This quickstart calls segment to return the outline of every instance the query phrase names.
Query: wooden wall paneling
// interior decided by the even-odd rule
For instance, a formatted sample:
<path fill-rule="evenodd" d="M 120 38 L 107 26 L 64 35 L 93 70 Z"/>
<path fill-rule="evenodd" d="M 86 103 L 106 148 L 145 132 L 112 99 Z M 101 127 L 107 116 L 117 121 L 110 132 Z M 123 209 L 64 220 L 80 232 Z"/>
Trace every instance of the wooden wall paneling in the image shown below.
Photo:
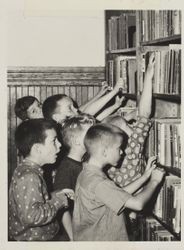
<path fill-rule="evenodd" d="M 40 86 L 35 86 L 34 89 L 34 95 L 40 102 L 40 98 L 41 92 L 40 94 L 41 89 Z"/>
<path fill-rule="evenodd" d="M 15 86 L 12 86 L 10 89 L 10 99 L 11 97 L 10 104 L 10 114 L 9 118 L 11 130 L 10 148 L 10 153 L 11 155 L 10 160 L 10 164 L 9 169 L 11 176 L 12 174 L 14 169 L 16 168 L 17 164 L 17 153 L 15 143 L 15 137 L 14 139 L 15 134 L 16 124 L 17 124 L 16 120 L 16 116 L 14 110 L 15 105 L 16 101 L 16 91 Z"/>
<path fill-rule="evenodd" d="M 50 86 L 46 86 L 46 97 L 52 96 L 53 95 L 52 86 L 48 85 Z"/>
<path fill-rule="evenodd" d="M 8 179 L 8 183 L 10 183 L 11 173 L 12 157 L 12 153 L 11 155 L 12 148 L 11 143 L 13 134 L 12 136 L 11 116 L 11 88 L 9 87 L 7 92 L 8 92 L 7 100 L 8 102 L 8 174 L 9 172 Z"/>
<path fill-rule="evenodd" d="M 58 86 L 58 94 L 64 94 L 65 92 L 65 88 L 62 86 Z"/>
<path fill-rule="evenodd" d="M 83 105 L 82 96 L 82 87 L 80 86 L 78 86 L 76 87 L 77 91 L 77 100 L 76 100 L 79 106 L 81 106 L 82 103 Z"/>
<path fill-rule="evenodd" d="M 100 88 L 96 86 L 94 86 L 94 96 L 98 93 Z"/>
<path fill-rule="evenodd" d="M 28 86 L 28 93 L 30 96 L 34 96 L 35 95 L 34 86 Z"/>
<path fill-rule="evenodd" d="M 53 86 L 52 89 L 52 94 L 54 95 L 58 94 L 58 87 L 57 86 Z"/>
<path fill-rule="evenodd" d="M 64 86 L 64 94 L 67 94 L 65 95 L 70 96 L 70 90 L 69 86 Z"/>
<path fill-rule="evenodd" d="M 40 100 L 42 104 L 45 100 L 47 96 L 47 90 L 46 86 L 40 86 Z"/>
<path fill-rule="evenodd" d="M 85 86 L 83 87 L 82 88 L 82 104 L 85 104 L 88 100 L 88 88 L 89 87 Z"/>
<path fill-rule="evenodd" d="M 71 86 L 70 89 L 70 97 L 74 100 L 76 101 L 77 96 L 76 93 L 76 87 L 75 86 Z"/>
<path fill-rule="evenodd" d="M 92 99 L 94 95 L 94 87 L 93 86 L 89 86 L 88 89 L 88 101 Z"/>
<path fill-rule="evenodd" d="M 26 86 L 22 86 L 22 97 L 25 96 L 29 95 L 28 94 L 28 87 Z"/>

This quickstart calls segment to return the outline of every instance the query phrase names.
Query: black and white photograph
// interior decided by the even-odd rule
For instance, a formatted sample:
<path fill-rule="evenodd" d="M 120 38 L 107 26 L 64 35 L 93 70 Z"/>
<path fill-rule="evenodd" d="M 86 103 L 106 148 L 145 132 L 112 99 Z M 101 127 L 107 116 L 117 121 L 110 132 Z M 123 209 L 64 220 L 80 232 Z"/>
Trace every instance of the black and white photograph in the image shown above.
<path fill-rule="evenodd" d="M 6 12 L 5 30 L 6 38 L 6 83 L 2 93 L 6 96 L 7 118 L 1 121 L 7 126 L 6 149 L 6 182 L 3 186 L 6 206 L 6 214 L 2 216 L 2 224 L 6 224 L 2 237 L 5 247 L 13 247 L 16 242 L 23 242 L 24 246 L 32 250 L 30 242 L 42 248 L 49 247 L 46 243 L 53 244 L 53 249 L 82 249 L 85 245 L 74 245 L 80 243 L 90 243 L 89 249 L 97 249 L 96 242 L 99 249 L 137 249 L 133 247 L 144 249 L 168 249 L 174 246 L 176 250 L 182 248 L 182 190 L 181 186 L 182 150 L 182 97 L 182 25 L 183 13 L 181 4 L 173 4 L 178 1 L 162 1 L 166 4 L 147 4 L 137 0 L 127 4 L 123 1 L 105 2 L 94 4 L 82 1 L 44 1 L 34 1 L 15 0 Z"/>

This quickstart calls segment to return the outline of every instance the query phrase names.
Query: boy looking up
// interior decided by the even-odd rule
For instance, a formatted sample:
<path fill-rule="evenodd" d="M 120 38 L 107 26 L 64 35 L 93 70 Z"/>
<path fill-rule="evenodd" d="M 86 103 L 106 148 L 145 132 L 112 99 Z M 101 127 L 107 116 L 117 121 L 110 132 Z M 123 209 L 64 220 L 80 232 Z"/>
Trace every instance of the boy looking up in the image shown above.
<path fill-rule="evenodd" d="M 109 180 L 103 172 L 103 168 L 108 164 L 116 166 L 123 152 L 122 149 L 126 147 L 126 137 L 125 133 L 118 131 L 116 127 L 103 124 L 97 124 L 88 129 L 84 142 L 88 156 L 88 161 L 84 163 L 83 169 L 78 178 L 75 193 L 75 200 L 73 218 L 73 222 L 74 240 L 79 241 L 126 241 L 128 238 L 123 211 L 126 208 L 138 211 L 142 210 L 145 204 L 151 197 L 154 191 L 163 178 L 164 172 L 156 169 L 154 165 L 150 167 L 155 158 L 151 158 L 148 164 L 148 168 L 142 176 L 122 189 L 116 186 L 113 182 Z M 134 195 L 134 193 L 142 187 L 147 181 L 148 183 L 140 193 Z"/>
<path fill-rule="evenodd" d="M 15 135 L 15 142 L 20 154 L 24 157 L 23 162 L 15 169 L 10 186 L 9 193 L 9 237 L 14 240 L 21 241 L 35 241 L 52 240 L 56 235 L 59 229 L 58 223 L 55 217 L 59 209 L 68 206 L 67 197 L 72 198 L 73 196 L 73 191 L 69 189 L 54 192 L 49 195 L 47 189 L 43 176 L 42 166 L 46 164 L 53 164 L 56 160 L 57 154 L 59 153 L 61 144 L 59 142 L 57 138 L 56 127 L 55 121 L 48 121 L 44 119 L 32 119 L 22 122 L 17 128 Z"/>

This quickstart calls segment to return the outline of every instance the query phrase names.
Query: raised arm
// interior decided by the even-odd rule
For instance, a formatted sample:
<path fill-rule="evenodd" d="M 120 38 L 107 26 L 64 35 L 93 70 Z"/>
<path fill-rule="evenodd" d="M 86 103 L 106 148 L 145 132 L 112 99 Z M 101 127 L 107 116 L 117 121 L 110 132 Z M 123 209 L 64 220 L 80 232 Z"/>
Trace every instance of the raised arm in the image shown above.
<path fill-rule="evenodd" d="M 115 101 L 114 105 L 113 105 L 106 109 L 102 112 L 95 118 L 100 121 L 101 121 L 105 118 L 107 117 L 115 111 L 121 106 L 121 104 L 125 97 L 121 97 L 121 98 L 118 96 L 117 95 Z"/>
<path fill-rule="evenodd" d="M 81 112 L 85 112 L 86 108 L 96 101 L 97 100 L 106 93 L 109 87 L 107 83 L 106 82 L 102 82 L 102 86 L 99 92 L 91 99 L 86 103 L 80 106 L 80 108 L 79 108 Z"/>
<path fill-rule="evenodd" d="M 138 111 L 139 115 L 136 123 L 134 127 L 133 132 L 129 138 L 127 147 L 125 151 L 126 155 L 120 169 L 111 168 L 108 172 L 109 177 L 118 185 L 121 187 L 125 186 L 136 178 L 140 177 L 142 169 L 141 166 L 141 155 L 143 151 L 144 145 L 145 140 L 148 134 L 151 123 L 149 119 L 148 119 L 151 113 L 152 95 L 152 81 L 154 69 L 154 54 L 152 54 L 149 60 L 149 64 L 145 75 L 143 92 L 142 93 L 138 107 Z"/>
<path fill-rule="evenodd" d="M 117 83 L 112 91 L 110 92 L 98 99 L 90 105 L 88 105 L 84 111 L 86 113 L 91 114 L 89 115 L 94 115 L 98 112 L 113 98 L 119 91 L 122 87 L 122 83 Z"/>

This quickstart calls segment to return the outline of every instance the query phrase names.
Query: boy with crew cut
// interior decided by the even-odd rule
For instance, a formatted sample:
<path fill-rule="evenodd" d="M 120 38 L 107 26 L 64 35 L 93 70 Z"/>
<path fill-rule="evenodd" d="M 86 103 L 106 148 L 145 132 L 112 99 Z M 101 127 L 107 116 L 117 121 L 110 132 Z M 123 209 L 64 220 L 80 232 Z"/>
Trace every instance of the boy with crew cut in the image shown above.
<path fill-rule="evenodd" d="M 84 139 L 84 142 L 88 156 L 88 160 L 82 165 L 84 166 L 82 171 L 79 175 L 75 191 L 75 200 L 73 218 L 73 224 L 74 240 L 79 241 L 127 241 L 128 238 L 123 211 L 126 208 L 138 211 L 142 209 L 146 203 L 151 197 L 154 191 L 163 178 L 164 172 L 161 170 L 156 169 L 154 164 L 155 158 L 153 157 L 149 159 L 147 169 L 142 176 L 122 189 L 109 180 L 103 172 L 103 168 L 108 164 L 116 166 L 123 152 L 123 148 L 126 147 L 126 135 L 116 127 L 112 125 L 98 124 L 89 128 Z M 133 194 L 142 187 L 148 181 L 143 190 L 137 194 Z"/>
<path fill-rule="evenodd" d="M 43 172 L 42 167 L 46 164 L 53 164 L 55 161 L 61 145 L 57 138 L 56 125 L 54 121 L 48 121 L 44 119 L 32 119 L 23 122 L 17 127 L 15 135 L 15 142 L 20 154 L 24 157 L 23 161 L 14 171 L 9 190 L 9 237 L 11 240 L 22 241 L 41 241 L 57 239 L 57 235 L 59 228 L 58 223 L 56 219 L 56 215 L 59 209 L 68 207 L 68 203 L 67 198 L 73 198 L 73 190 L 67 189 L 53 192 L 49 195 L 43 176 Z"/>
<path fill-rule="evenodd" d="M 60 131 L 61 133 L 63 147 L 64 145 L 67 150 L 67 153 L 61 160 L 57 166 L 54 184 L 54 190 L 68 188 L 75 190 L 76 183 L 78 175 L 82 170 L 82 164 L 81 160 L 86 150 L 84 144 L 84 137 L 88 129 L 95 123 L 95 119 L 90 116 L 82 115 L 77 116 L 69 118 L 65 120 Z M 69 211 L 61 211 L 57 216 L 60 223 L 62 220 L 61 227 L 62 240 L 73 240 L 73 236 L 72 229 L 71 219 L 73 212 L 73 208 L 74 204 L 72 200 L 69 203 Z M 66 235 L 66 227 L 68 230 Z M 71 224 L 71 227 L 67 226 Z"/>
<path fill-rule="evenodd" d="M 42 109 L 42 105 L 38 100 L 36 97 L 32 96 L 24 96 L 24 97 L 17 99 L 14 110 L 17 117 L 21 119 L 23 121 L 28 119 L 32 119 L 43 118 Z"/>

